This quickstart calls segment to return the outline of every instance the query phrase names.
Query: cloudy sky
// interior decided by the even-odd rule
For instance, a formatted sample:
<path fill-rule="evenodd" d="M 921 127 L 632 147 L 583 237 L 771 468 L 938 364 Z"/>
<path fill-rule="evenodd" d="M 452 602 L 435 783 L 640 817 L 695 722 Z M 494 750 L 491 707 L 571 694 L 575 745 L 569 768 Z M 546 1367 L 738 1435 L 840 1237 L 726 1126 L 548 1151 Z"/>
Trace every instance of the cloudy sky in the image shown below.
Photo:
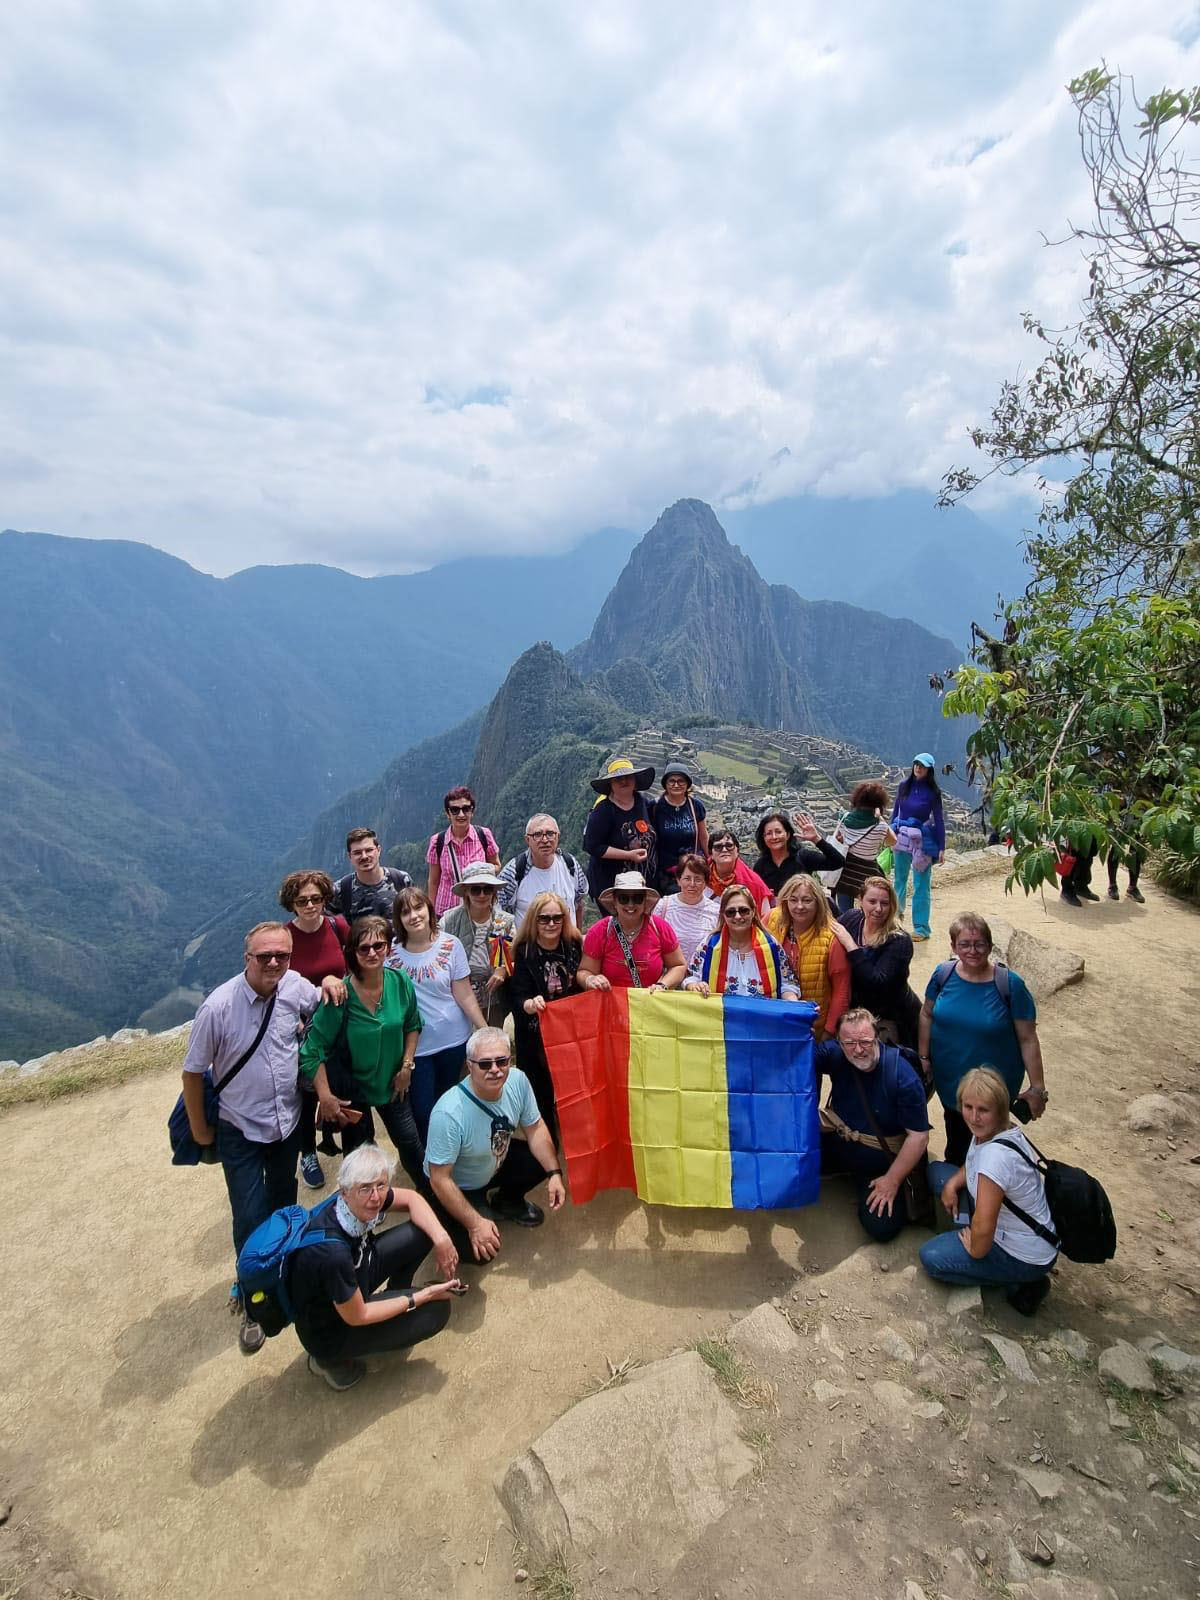
<path fill-rule="evenodd" d="M 1082 289 L 1075 251 L 1040 244 L 1089 209 L 1065 82 L 1101 59 L 1135 76 L 1139 92 L 1200 81 L 1200 24 L 1194 4 L 860 0 L 857 4 L 611 0 L 590 9 L 551 0 L 359 0 L 347 7 L 296 0 L 32 0 L 0 11 L 0 362 L 0 526 L 149 541 L 218 574 L 260 561 L 321 560 L 364 572 L 401 570 L 462 551 L 558 547 L 603 524 L 642 528 L 680 494 L 734 504 L 750 482 L 762 498 L 934 489 L 1003 378 L 1033 354 L 1018 325 L 1023 308 L 1066 320 Z"/>

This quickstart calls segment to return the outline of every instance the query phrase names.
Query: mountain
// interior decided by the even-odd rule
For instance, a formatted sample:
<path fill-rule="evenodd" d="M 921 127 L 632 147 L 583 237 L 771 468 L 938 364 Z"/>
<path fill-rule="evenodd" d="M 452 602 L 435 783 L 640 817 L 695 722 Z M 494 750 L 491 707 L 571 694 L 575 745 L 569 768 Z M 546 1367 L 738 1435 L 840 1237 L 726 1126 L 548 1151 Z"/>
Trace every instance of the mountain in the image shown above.
<path fill-rule="evenodd" d="M 0 1057 L 20 1059 L 127 1025 L 169 985 L 189 936 L 263 871 L 337 797 L 375 777 L 397 751 L 476 714 L 521 648 L 545 636 L 567 647 L 585 634 L 630 548 L 632 537 L 606 529 L 566 554 L 470 558 L 414 575 L 365 579 L 324 566 L 256 567 L 219 581 L 160 551 L 133 542 L 81 540 L 10 531 L 0 534 L 0 846 L 7 869 L 0 879 Z M 424 818 L 440 778 L 432 765 L 415 784 L 412 815 Z"/>
<path fill-rule="evenodd" d="M 989 522 L 964 506 L 939 510 L 930 494 L 907 489 L 879 498 L 823 498 L 811 494 L 721 511 L 722 526 L 768 582 L 789 584 L 811 600 L 831 599 L 915 621 L 936 633 L 965 644 L 972 620 L 990 626 L 998 592 L 1010 597 L 1022 591 L 1030 575 L 1022 560 L 1022 517 L 1013 513 Z"/>
<path fill-rule="evenodd" d="M 576 671 L 608 686 L 623 672 L 657 688 L 659 708 L 672 714 L 697 713 L 839 738 L 901 764 L 926 747 L 948 762 L 962 755 L 961 727 L 945 720 L 928 680 L 962 658 L 955 645 L 910 622 L 834 602 L 805 600 L 785 586 L 765 584 L 748 557 L 731 544 L 711 509 L 701 501 L 683 499 L 667 510 L 639 543 L 601 610 L 589 639 L 568 656 Z"/>

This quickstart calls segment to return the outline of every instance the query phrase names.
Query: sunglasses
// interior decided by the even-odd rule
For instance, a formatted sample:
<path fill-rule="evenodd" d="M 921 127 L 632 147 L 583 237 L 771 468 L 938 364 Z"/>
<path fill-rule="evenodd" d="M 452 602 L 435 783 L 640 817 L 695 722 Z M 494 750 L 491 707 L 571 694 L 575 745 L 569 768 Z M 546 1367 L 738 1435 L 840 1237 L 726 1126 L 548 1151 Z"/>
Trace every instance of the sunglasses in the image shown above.
<path fill-rule="evenodd" d="M 547 913 L 543 914 L 539 914 L 536 919 L 539 924 L 555 924 L 560 923 L 564 920 L 563 913 Z"/>
<path fill-rule="evenodd" d="M 752 908 L 745 906 L 735 906 L 727 907 L 725 913 L 726 919 L 734 919 L 751 918 L 754 914 Z"/>
<path fill-rule="evenodd" d="M 467 804 L 455 805 L 453 804 L 447 807 L 448 813 L 452 815 L 468 815 L 474 810 L 474 806 Z"/>
<path fill-rule="evenodd" d="M 356 947 L 359 954 L 374 954 L 386 950 L 388 946 L 386 941 L 375 941 L 360 944 Z"/>
<path fill-rule="evenodd" d="M 320 905 L 324 903 L 324 896 L 319 894 L 313 895 L 299 895 L 295 897 L 295 906 L 303 906 Z"/>
<path fill-rule="evenodd" d="M 265 951 L 265 952 L 251 952 L 252 959 L 265 966 L 275 964 L 285 965 L 290 963 L 291 957 L 291 951 Z"/>
<path fill-rule="evenodd" d="M 645 896 L 644 892 L 616 892 L 614 896 L 617 903 L 626 907 L 639 906 L 644 903 Z"/>
<path fill-rule="evenodd" d="M 507 1066 L 511 1058 L 507 1055 L 493 1057 L 473 1059 L 471 1064 L 485 1070 Z"/>
<path fill-rule="evenodd" d="M 493 885 L 475 885 L 466 887 L 466 893 L 473 895 L 494 895 L 497 888 Z"/>
<path fill-rule="evenodd" d="M 738 848 L 732 841 L 726 841 L 712 844 L 711 849 L 713 853 L 722 853 L 734 851 Z"/>

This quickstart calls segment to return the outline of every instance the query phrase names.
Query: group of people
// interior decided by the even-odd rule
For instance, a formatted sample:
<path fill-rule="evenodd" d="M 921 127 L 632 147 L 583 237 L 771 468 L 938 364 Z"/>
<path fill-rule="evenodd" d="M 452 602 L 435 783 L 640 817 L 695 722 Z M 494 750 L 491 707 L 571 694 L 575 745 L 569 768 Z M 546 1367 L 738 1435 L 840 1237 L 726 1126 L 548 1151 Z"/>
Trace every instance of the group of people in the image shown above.
<path fill-rule="evenodd" d="M 1048 1286 L 1046 1244 L 1002 1206 L 1006 1183 L 1024 1206 L 1037 1173 L 1012 1153 L 983 1149 L 1016 1118 L 1040 1117 L 1047 1099 L 1033 1000 L 1019 976 L 993 961 L 991 932 L 982 917 L 961 915 L 950 928 L 951 959 L 937 968 L 921 1002 L 908 985 L 914 938 L 928 937 L 930 870 L 944 850 L 944 825 L 931 756 L 918 755 L 889 812 L 882 784 L 858 784 L 844 820 L 825 837 L 806 813 L 772 812 L 758 824 L 753 866 L 728 827 L 711 831 L 687 769 L 668 765 L 658 800 L 646 799 L 655 773 L 618 757 L 591 783 L 598 797 L 584 832 L 587 868 L 561 846 L 558 822 L 545 812 L 528 819 L 524 849 L 505 862 L 465 786 L 445 796 L 447 827 L 429 839 L 426 886 L 382 862 L 378 836 L 365 826 L 346 836 L 351 871 L 337 883 L 319 869 L 291 872 L 278 894 L 289 921 L 260 923 L 246 935 L 244 971 L 209 994 L 197 1013 L 184 1066 L 184 1103 L 197 1145 L 215 1145 L 229 1193 L 235 1252 L 273 1210 L 296 1201 L 298 1173 L 313 1190 L 325 1185 L 320 1153 L 341 1154 L 336 1196 L 315 1211 L 320 1237 L 298 1253 L 291 1277 L 296 1326 L 314 1372 L 338 1390 L 360 1380 L 364 1355 L 424 1340 L 444 1326 L 466 1262 L 486 1263 L 500 1251 L 502 1226 L 538 1227 L 545 1213 L 529 1196 L 545 1182 L 551 1211 L 564 1204 L 557 1106 L 540 1030 L 546 1007 L 581 991 L 628 987 L 693 996 L 730 995 L 814 1005 L 815 1070 L 831 1081 L 821 1120 L 821 1172 L 853 1179 L 861 1225 L 877 1241 L 927 1217 L 932 1190 L 964 1227 L 922 1247 L 926 1270 L 950 1282 L 1004 1282 L 1020 1309 L 1032 1309 Z M 928 1164 L 928 1099 L 936 1092 L 945 1112 L 946 1163 Z M 234 1287 L 241 1350 L 253 1354 L 265 1335 Z M 394 1145 L 409 1183 L 399 1188 L 376 1138 L 378 1121 Z M 412 1276 L 432 1251 L 439 1281 L 414 1289 Z M 409 1220 L 375 1238 L 377 1222 L 398 1208 Z M 201 1081 L 207 1070 L 220 1094 L 215 1123 Z M 914 932 L 902 928 L 902 896 L 911 886 Z M 876 861 L 890 847 L 896 884 Z M 585 927 L 589 897 L 601 915 Z"/>

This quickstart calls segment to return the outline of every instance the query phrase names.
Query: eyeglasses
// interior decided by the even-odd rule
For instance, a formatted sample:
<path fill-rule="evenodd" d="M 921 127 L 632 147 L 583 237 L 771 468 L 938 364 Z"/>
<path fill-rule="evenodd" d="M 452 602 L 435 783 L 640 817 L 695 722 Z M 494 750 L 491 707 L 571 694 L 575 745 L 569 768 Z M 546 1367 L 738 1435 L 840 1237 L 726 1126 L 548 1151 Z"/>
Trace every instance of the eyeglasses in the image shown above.
<path fill-rule="evenodd" d="M 266 951 L 264 952 L 251 952 L 251 957 L 263 966 L 275 964 L 286 965 L 290 963 L 291 957 L 291 951 Z"/>
<path fill-rule="evenodd" d="M 391 1187 L 390 1180 L 385 1178 L 371 1183 L 364 1183 L 352 1186 L 352 1192 L 359 1196 L 366 1197 L 378 1191 L 386 1191 Z"/>
<path fill-rule="evenodd" d="M 664 779 L 664 787 L 671 787 L 679 785 L 687 785 L 688 780 L 675 774 Z"/>
<path fill-rule="evenodd" d="M 722 853 L 734 851 L 738 848 L 732 841 L 725 841 L 716 843 L 711 845 L 711 849 L 713 853 Z"/>
<path fill-rule="evenodd" d="M 871 1048 L 877 1041 L 873 1036 L 868 1038 L 850 1038 L 842 1037 L 838 1040 L 844 1049 L 860 1050 Z"/>
<path fill-rule="evenodd" d="M 496 887 L 493 885 L 469 885 L 466 889 L 466 893 L 472 895 L 492 895 L 496 893 Z"/>
<path fill-rule="evenodd" d="M 552 840 L 558 838 L 558 831 L 549 829 L 529 831 L 526 836 L 527 840 Z"/>
<path fill-rule="evenodd" d="M 956 943 L 956 948 L 961 951 L 967 951 L 986 952 L 992 947 L 984 940 L 970 941 L 960 939 Z"/>
<path fill-rule="evenodd" d="M 724 914 L 727 919 L 736 919 L 751 918 L 754 914 L 752 908 L 740 905 L 732 905 L 727 907 Z"/>
<path fill-rule="evenodd" d="M 504 1055 L 486 1058 L 471 1058 L 471 1064 L 484 1070 L 503 1067 L 509 1065 L 510 1055 Z"/>
<path fill-rule="evenodd" d="M 618 904 L 628 907 L 643 905 L 645 898 L 645 892 L 615 892 L 615 899 Z"/>
<path fill-rule="evenodd" d="M 540 924 L 554 924 L 561 923 L 564 919 L 563 913 L 544 913 L 538 915 L 536 920 Z"/>
<path fill-rule="evenodd" d="M 301 906 L 320 905 L 324 903 L 325 896 L 319 894 L 312 895 L 296 895 L 294 903 L 297 906 Z"/>
<path fill-rule="evenodd" d="M 361 943 L 356 947 L 359 954 L 374 954 L 385 950 L 389 947 L 386 941 L 374 941 Z"/>
<path fill-rule="evenodd" d="M 448 813 L 452 815 L 468 815 L 474 810 L 474 806 L 470 804 L 464 804 L 458 805 L 452 804 L 447 807 Z"/>

